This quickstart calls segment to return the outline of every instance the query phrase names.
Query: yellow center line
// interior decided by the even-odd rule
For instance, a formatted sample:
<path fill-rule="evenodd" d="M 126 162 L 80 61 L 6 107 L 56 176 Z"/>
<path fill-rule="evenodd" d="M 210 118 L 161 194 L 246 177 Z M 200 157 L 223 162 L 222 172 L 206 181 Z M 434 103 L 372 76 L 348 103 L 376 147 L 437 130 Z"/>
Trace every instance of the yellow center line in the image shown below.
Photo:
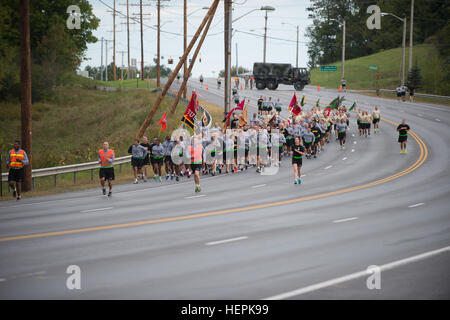
<path fill-rule="evenodd" d="M 425 144 L 417 134 L 410 130 L 409 132 L 418 144 L 420 149 L 420 155 L 416 162 L 406 169 L 388 177 L 365 184 L 310 196 L 275 202 L 249 206 L 238 208 L 227 209 L 216 211 L 174 217 L 140 221 L 102 226 L 82 228 L 76 229 L 42 233 L 29 234 L 0 238 L 0 242 L 47 237 L 61 235 L 104 230 L 132 227 L 167 222 L 184 220 L 240 212 L 291 204 L 333 196 L 367 188 L 391 181 L 399 178 L 415 170 L 421 166 L 428 157 L 428 150 Z M 380 118 L 384 121 L 395 126 L 398 124 L 388 119 Z"/>

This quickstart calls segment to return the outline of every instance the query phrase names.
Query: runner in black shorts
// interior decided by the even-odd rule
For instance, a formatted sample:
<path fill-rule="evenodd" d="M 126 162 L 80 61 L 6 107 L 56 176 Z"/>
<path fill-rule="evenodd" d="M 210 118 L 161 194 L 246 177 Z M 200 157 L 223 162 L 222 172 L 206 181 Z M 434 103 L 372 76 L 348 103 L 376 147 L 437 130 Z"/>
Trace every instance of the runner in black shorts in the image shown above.
<path fill-rule="evenodd" d="M 399 136 L 398 141 L 400 143 L 401 151 L 400 153 L 403 154 L 401 153 L 407 154 L 406 146 L 407 142 L 407 138 L 408 132 L 410 129 L 409 125 L 407 124 L 405 119 L 403 119 L 401 124 L 397 127 L 397 131 L 399 132 Z"/>
<path fill-rule="evenodd" d="M 106 195 L 105 180 L 109 181 L 108 182 L 109 190 L 108 196 L 112 196 L 112 181 L 115 180 L 113 163 L 115 159 L 115 155 L 114 150 L 109 148 L 109 143 L 105 141 L 103 144 L 103 149 L 100 149 L 98 153 L 98 160 L 101 166 L 99 173 L 100 182 L 102 189 L 103 195 Z"/>
<path fill-rule="evenodd" d="M 294 184 L 301 184 L 301 176 L 302 158 L 305 153 L 305 148 L 301 145 L 301 141 L 299 137 L 295 137 L 294 142 L 291 153 L 292 155 L 292 163 L 294 171 Z"/>

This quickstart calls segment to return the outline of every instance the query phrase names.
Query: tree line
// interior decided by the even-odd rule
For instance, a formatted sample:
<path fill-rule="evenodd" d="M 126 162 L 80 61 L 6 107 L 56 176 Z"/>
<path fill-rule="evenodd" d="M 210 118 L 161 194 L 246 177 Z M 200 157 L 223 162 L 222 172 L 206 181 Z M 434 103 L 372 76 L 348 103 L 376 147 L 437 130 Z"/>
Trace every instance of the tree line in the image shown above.
<path fill-rule="evenodd" d="M 401 46 L 402 40 L 402 22 L 393 17 L 385 16 L 381 18 L 381 29 L 369 30 L 366 25 L 366 21 L 369 16 L 367 9 L 368 5 L 377 4 L 382 11 L 394 14 L 402 18 L 407 16 L 407 43 L 408 45 L 411 0 L 384 0 L 378 1 L 356 0 L 311 0 L 311 4 L 307 9 L 309 13 L 309 17 L 314 22 L 307 28 L 306 35 L 308 39 L 308 52 L 309 60 L 307 65 L 311 68 L 341 60 L 342 40 L 342 28 L 337 21 L 346 21 L 346 59 L 352 59 L 376 53 L 382 50 Z M 447 61 L 448 69 L 450 40 L 449 26 L 450 6 L 448 0 L 434 0 L 430 1 L 416 0 L 414 10 L 414 22 L 413 39 L 415 44 L 428 42 L 437 46 L 441 54 Z"/>
<path fill-rule="evenodd" d="M 97 43 L 97 38 L 92 34 L 99 24 L 99 19 L 93 14 L 91 5 L 88 0 L 30 0 L 30 36 L 31 58 L 32 96 L 34 102 L 51 95 L 54 87 L 65 83 L 77 69 L 84 58 L 88 43 Z M 0 100 L 18 100 L 20 96 L 20 47 L 19 0 L 4 0 L 0 8 Z M 66 22 L 69 16 L 66 9 L 71 5 L 79 6 L 81 14 L 80 19 L 81 24 L 79 29 L 68 29 Z"/>

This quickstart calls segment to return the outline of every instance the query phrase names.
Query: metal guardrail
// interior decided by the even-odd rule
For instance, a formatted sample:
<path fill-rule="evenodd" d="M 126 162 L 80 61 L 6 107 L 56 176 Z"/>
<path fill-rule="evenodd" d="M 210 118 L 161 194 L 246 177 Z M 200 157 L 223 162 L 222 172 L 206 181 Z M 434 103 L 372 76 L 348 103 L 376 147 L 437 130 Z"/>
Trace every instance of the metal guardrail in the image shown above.
<path fill-rule="evenodd" d="M 91 170 L 91 179 L 93 179 L 93 174 L 94 170 L 100 168 L 100 165 L 97 161 L 85 163 L 54 167 L 37 169 L 32 169 L 32 179 L 42 177 L 55 176 L 55 186 L 56 184 L 56 176 L 61 174 L 74 173 L 74 182 L 76 182 L 76 173 L 83 171 Z M 123 157 L 119 157 L 115 159 L 114 164 L 115 166 L 119 166 L 121 172 L 121 165 L 131 161 L 131 156 L 125 156 Z M 2 182 L 7 181 L 8 173 L 2 173 Z"/>

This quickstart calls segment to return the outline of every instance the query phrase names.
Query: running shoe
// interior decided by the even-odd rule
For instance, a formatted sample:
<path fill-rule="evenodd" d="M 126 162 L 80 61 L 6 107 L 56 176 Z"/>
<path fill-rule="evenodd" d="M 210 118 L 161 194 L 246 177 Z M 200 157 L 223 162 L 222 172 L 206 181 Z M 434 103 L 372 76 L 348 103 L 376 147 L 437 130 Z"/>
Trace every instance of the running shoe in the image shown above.
<path fill-rule="evenodd" d="M 405 148 L 404 150 L 404 154 L 407 154 L 407 150 Z"/>
<path fill-rule="evenodd" d="M 134 179 L 136 180 L 132 183 L 134 184 L 138 184 L 138 179 Z"/>
<path fill-rule="evenodd" d="M 401 149 L 400 154 L 403 154 L 403 150 L 402 151 Z"/>
<path fill-rule="evenodd" d="M 201 191 L 200 187 L 198 185 L 197 187 L 196 185 L 195 190 L 196 193 Z"/>
<path fill-rule="evenodd" d="M 173 174 L 170 174 L 170 180 L 173 180 L 174 176 Z"/>
<path fill-rule="evenodd" d="M 106 196 L 106 189 L 104 187 L 102 191 L 104 196 L 105 194 Z"/>
<path fill-rule="evenodd" d="M 13 193 L 13 197 L 16 197 L 17 196 L 17 192 L 15 188 L 14 187 Z"/>
<path fill-rule="evenodd" d="M 297 184 L 297 180 L 294 179 L 294 184 Z"/>
<path fill-rule="evenodd" d="M 158 181 L 161 182 L 162 182 L 162 178 L 160 177 L 158 177 Z"/>
<path fill-rule="evenodd" d="M 166 175 L 165 179 L 166 179 L 167 182 L 169 178 L 169 175 Z"/>
<path fill-rule="evenodd" d="M 108 197 L 111 197 L 112 196 L 112 192 L 110 191 L 109 190 Z"/>
<path fill-rule="evenodd" d="M 152 178 L 156 181 L 158 181 L 158 176 L 156 175 Z"/>
<path fill-rule="evenodd" d="M 298 179 L 298 184 L 301 184 L 301 179 Z"/>
<path fill-rule="evenodd" d="M 176 176 L 176 181 L 179 181 L 179 176 Z"/>
<path fill-rule="evenodd" d="M 18 195 L 17 197 L 17 201 L 19 201 L 21 199 L 21 195 Z"/>

